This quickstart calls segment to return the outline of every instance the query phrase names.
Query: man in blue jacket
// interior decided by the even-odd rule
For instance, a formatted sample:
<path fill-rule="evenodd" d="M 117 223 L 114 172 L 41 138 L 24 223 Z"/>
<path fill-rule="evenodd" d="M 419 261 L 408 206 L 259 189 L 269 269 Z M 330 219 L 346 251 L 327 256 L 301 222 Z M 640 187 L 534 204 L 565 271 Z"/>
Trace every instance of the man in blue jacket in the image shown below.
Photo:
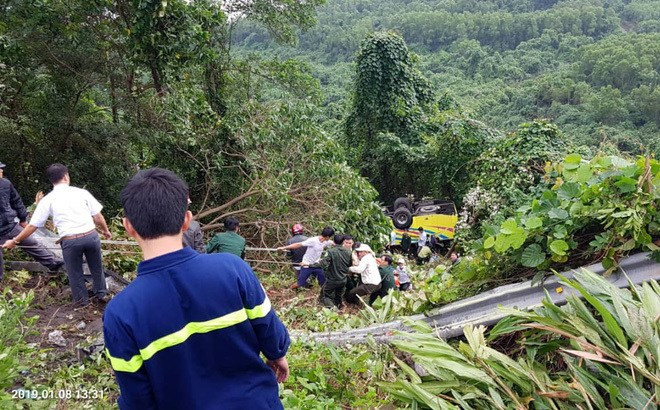
<path fill-rule="evenodd" d="M 237 256 L 230 254 L 200 254 L 182 245 L 182 232 L 186 230 L 192 217 L 187 208 L 188 189 L 185 183 L 170 171 L 154 168 L 137 173 L 122 191 L 121 200 L 125 212 L 124 225 L 129 235 L 135 238 L 143 251 L 144 259 L 139 265 L 137 278 L 107 305 L 103 322 L 106 353 L 114 370 L 121 392 L 119 403 L 120 409 L 281 409 L 277 383 L 287 380 L 289 369 L 285 356 L 290 343 L 287 331 L 272 309 L 269 299 L 249 266 Z M 267 358 L 266 363 L 260 356 L 260 352 Z"/>
<path fill-rule="evenodd" d="M 19 194 L 13 185 L 4 175 L 5 164 L 0 161 L 0 247 L 7 241 L 13 239 L 18 236 L 27 225 L 27 217 L 28 213 Z M 54 256 L 51 252 L 40 245 L 38 241 L 33 238 L 26 238 L 19 245 L 25 252 L 29 254 L 36 260 L 54 272 L 64 265 L 64 261 Z M 4 267 L 3 250 L 0 248 L 0 281 L 3 277 Z"/>

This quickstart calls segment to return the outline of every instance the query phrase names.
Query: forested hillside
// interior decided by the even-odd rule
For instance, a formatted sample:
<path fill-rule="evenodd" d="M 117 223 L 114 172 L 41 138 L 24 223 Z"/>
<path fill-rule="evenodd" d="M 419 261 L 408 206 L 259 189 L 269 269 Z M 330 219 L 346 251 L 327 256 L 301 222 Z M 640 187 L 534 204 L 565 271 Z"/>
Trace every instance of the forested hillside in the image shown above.
<path fill-rule="evenodd" d="M 439 95 L 445 92 L 454 97 L 471 116 L 502 130 L 512 130 L 520 123 L 540 117 L 549 119 L 560 127 L 573 142 L 595 147 L 605 144 L 617 144 L 622 151 L 634 153 L 643 151 L 641 144 L 656 152 L 660 151 L 660 0 L 577 0 L 563 1 L 541 0 L 458 0 L 329 0 L 318 11 L 318 24 L 300 35 L 298 46 L 278 45 L 265 27 L 242 21 L 233 30 L 234 49 L 242 53 L 258 52 L 262 57 L 295 58 L 305 62 L 321 83 L 327 115 L 332 118 L 341 117 L 354 76 L 353 61 L 362 40 L 372 32 L 390 29 L 400 33 L 417 58 L 417 65 Z"/>

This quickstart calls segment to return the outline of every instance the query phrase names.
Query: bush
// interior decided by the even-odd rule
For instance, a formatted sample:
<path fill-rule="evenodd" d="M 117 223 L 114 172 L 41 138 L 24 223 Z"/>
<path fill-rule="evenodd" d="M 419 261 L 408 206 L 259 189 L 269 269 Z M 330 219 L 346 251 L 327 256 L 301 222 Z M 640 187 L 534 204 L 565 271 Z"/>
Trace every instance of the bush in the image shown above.
<path fill-rule="evenodd" d="M 7 289 L 2 294 L 0 298 L 0 407 L 4 408 L 5 405 L 11 406 L 13 401 L 12 397 L 7 391 L 13 386 L 15 381 L 25 366 L 20 365 L 19 355 L 26 349 L 25 339 L 26 333 L 34 319 L 25 319 L 24 316 L 27 311 L 34 296 L 32 292 L 27 294 L 13 295 L 11 291 Z"/>
<path fill-rule="evenodd" d="M 429 374 L 422 378 L 404 362 L 397 361 L 402 372 L 398 381 L 378 384 L 387 392 L 402 401 L 434 409 L 444 409 L 453 407 L 486 409 L 525 408 L 533 403 L 534 408 L 564 409 L 569 408 L 655 408 L 654 397 L 660 386 L 658 374 L 658 346 L 660 342 L 657 325 L 657 316 L 660 311 L 660 287 L 655 281 L 632 290 L 618 289 L 598 275 L 585 271 L 575 273 L 575 280 L 563 280 L 565 285 L 574 289 L 587 299 L 587 303 L 574 296 L 568 297 L 568 305 L 563 308 L 556 306 L 548 296 L 541 307 L 532 312 L 508 310 L 511 316 L 501 321 L 491 332 L 487 343 L 485 328 L 468 326 L 464 330 L 467 343 L 461 341 L 457 348 L 436 337 L 430 327 L 422 322 L 410 325 L 420 332 L 415 334 L 399 332 L 403 339 L 393 342 L 400 350 L 412 356 L 412 360 Z M 502 352 L 493 347 L 499 345 L 510 346 L 510 351 Z"/>

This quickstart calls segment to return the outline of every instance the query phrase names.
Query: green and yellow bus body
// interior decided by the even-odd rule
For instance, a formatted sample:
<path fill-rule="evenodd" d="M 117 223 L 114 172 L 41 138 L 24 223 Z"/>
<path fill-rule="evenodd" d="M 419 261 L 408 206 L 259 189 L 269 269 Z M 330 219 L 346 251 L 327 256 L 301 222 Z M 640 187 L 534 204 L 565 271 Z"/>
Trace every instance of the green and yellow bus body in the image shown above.
<path fill-rule="evenodd" d="M 413 216 L 412 225 L 407 229 L 396 229 L 392 223 L 393 230 L 396 234 L 396 245 L 399 245 L 403 235 L 406 230 L 410 236 L 413 244 L 417 242 L 419 237 L 419 227 L 423 227 L 423 228 L 427 235 L 434 235 L 442 241 L 454 239 L 455 229 L 458 219 L 458 215 L 432 214 L 421 215 Z"/>

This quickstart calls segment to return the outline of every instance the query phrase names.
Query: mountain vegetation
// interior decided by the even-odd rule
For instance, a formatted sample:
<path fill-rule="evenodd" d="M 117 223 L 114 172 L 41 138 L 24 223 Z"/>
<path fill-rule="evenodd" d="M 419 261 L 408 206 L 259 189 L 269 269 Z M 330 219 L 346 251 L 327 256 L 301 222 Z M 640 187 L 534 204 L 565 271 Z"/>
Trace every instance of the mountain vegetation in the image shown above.
<path fill-rule="evenodd" d="M 313 76 L 319 80 L 324 91 L 323 105 L 329 119 L 340 117 L 351 94 L 353 81 L 357 78 L 352 65 L 363 39 L 375 31 L 393 31 L 400 34 L 414 54 L 411 59 L 438 95 L 448 94 L 459 103 L 470 116 L 503 131 L 513 131 L 521 123 L 543 117 L 556 124 L 576 144 L 592 147 L 615 146 L 628 153 L 658 152 L 660 145 L 660 97 L 658 68 L 660 64 L 660 2 L 652 0 L 582 0 L 554 1 L 466 0 L 454 1 L 432 0 L 333 0 L 318 9 L 318 24 L 300 35 L 297 46 L 280 45 L 263 29 L 249 23 L 237 25 L 232 34 L 235 47 L 242 53 L 272 56 L 284 61 L 292 58 L 307 64 Z"/>

